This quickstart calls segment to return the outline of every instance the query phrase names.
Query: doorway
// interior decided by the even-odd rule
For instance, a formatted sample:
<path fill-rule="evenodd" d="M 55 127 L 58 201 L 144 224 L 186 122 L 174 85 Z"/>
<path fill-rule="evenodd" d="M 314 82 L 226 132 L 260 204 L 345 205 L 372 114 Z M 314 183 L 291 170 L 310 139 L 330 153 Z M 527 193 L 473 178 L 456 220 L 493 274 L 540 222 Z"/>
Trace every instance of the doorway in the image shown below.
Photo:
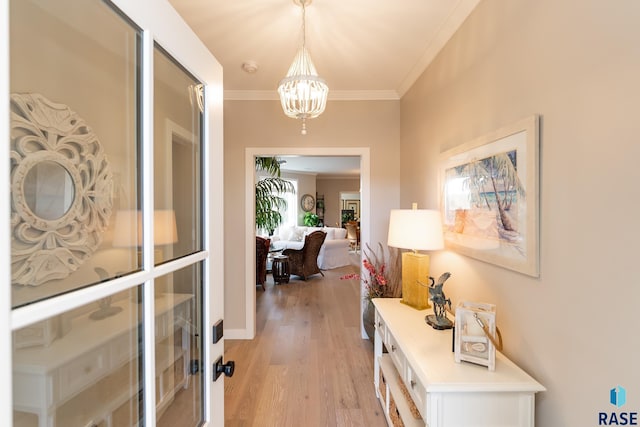
<path fill-rule="evenodd" d="M 245 227 L 245 293 L 246 297 L 245 304 L 245 329 L 243 339 L 254 339 L 256 330 L 256 297 L 255 274 L 255 231 L 254 206 L 255 156 L 278 156 L 289 155 L 312 156 L 360 156 L 360 177 L 361 191 L 360 200 L 362 212 L 361 219 L 361 238 L 362 244 L 368 243 L 370 232 L 370 151 L 369 147 L 294 147 L 290 148 L 284 147 L 276 147 L 266 148 L 250 147 L 245 150 L 245 204 L 246 208 Z M 364 339 L 366 335 L 361 326 L 361 333 Z"/>

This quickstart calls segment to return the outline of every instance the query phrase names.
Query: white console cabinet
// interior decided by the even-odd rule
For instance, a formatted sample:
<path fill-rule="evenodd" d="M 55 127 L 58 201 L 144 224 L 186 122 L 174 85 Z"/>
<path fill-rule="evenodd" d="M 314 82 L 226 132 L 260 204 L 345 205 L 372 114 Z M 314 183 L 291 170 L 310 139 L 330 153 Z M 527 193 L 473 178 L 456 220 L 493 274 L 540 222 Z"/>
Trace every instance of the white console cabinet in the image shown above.
<path fill-rule="evenodd" d="M 123 309 L 118 314 L 99 320 L 92 320 L 89 313 L 74 318 L 69 332 L 46 348 L 40 347 L 23 348 L 15 351 L 13 368 L 14 382 L 14 426 L 62 427 L 79 426 L 121 427 L 129 424 L 129 414 L 125 415 L 127 408 L 138 405 L 137 384 L 139 350 L 137 325 L 140 306 L 132 309 L 137 303 L 126 298 L 112 304 Z M 162 294 L 155 299 L 156 379 L 156 402 L 158 412 L 162 412 L 173 399 L 175 392 L 182 387 L 186 388 L 189 380 L 190 338 L 186 325 L 191 319 L 191 294 Z"/>
<path fill-rule="evenodd" d="M 452 347 L 452 330 L 438 331 L 425 323 L 424 318 L 432 310 L 417 310 L 400 303 L 399 299 L 373 299 L 376 308 L 375 323 L 375 340 L 374 383 L 388 423 L 394 426 L 461 427 L 534 426 L 535 393 L 546 389 L 503 355 L 496 352 L 496 371 L 490 371 L 485 367 L 465 362 L 455 363 Z"/>

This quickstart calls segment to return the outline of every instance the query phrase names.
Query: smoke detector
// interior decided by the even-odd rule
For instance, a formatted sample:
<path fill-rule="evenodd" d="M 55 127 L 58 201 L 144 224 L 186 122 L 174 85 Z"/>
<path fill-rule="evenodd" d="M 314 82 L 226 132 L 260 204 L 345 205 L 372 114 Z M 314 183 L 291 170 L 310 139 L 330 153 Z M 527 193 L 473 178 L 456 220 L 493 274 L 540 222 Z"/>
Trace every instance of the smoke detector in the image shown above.
<path fill-rule="evenodd" d="M 242 69 L 247 73 L 252 74 L 258 71 L 258 65 L 255 61 L 251 60 L 247 60 L 249 61 L 244 61 L 241 66 Z"/>

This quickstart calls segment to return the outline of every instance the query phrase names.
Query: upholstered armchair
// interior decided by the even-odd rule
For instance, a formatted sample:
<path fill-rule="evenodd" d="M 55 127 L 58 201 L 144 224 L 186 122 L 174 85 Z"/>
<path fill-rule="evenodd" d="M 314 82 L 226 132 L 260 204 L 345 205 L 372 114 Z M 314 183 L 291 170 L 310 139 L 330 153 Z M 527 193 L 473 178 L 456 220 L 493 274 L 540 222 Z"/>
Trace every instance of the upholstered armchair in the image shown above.
<path fill-rule="evenodd" d="M 256 285 L 261 285 L 264 291 L 265 290 L 266 272 L 266 264 L 270 246 L 270 239 L 266 239 L 258 236 L 256 236 Z"/>
<path fill-rule="evenodd" d="M 308 276 L 319 273 L 324 276 L 317 263 L 318 255 L 326 237 L 326 233 L 321 231 L 316 231 L 306 236 L 303 248 L 298 250 L 294 249 L 286 249 L 281 253 L 289 257 L 289 268 L 290 274 L 300 276 L 305 281 Z"/>

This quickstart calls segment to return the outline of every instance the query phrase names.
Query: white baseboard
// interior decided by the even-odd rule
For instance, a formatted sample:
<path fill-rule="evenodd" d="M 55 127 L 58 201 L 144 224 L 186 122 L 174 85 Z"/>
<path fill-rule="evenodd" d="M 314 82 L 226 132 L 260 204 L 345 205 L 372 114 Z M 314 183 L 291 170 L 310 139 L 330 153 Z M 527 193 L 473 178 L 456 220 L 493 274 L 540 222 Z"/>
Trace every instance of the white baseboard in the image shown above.
<path fill-rule="evenodd" d="M 239 340 L 246 339 L 252 340 L 251 339 L 255 338 L 255 337 L 251 335 L 247 329 L 225 329 L 224 334 L 224 338 L 227 339 L 235 339 Z"/>

